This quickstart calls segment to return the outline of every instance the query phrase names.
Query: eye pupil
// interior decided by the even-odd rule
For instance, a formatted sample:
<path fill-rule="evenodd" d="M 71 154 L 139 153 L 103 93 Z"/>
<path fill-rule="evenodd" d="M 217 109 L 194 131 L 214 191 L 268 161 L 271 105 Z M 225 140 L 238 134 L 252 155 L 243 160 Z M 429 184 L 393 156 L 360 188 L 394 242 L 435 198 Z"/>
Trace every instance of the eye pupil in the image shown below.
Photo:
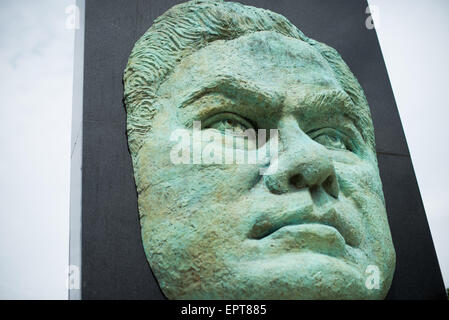
<path fill-rule="evenodd" d="M 229 129 L 239 131 L 243 131 L 246 129 L 247 129 L 245 125 L 231 119 L 226 119 L 219 121 L 214 124 L 210 125 L 211 128 L 215 128 L 221 130 Z"/>
<path fill-rule="evenodd" d="M 348 150 L 347 146 L 341 138 L 335 135 L 324 134 L 320 134 L 322 135 L 317 136 L 314 140 L 323 145 L 329 148 L 334 149 L 344 150 Z"/>
<path fill-rule="evenodd" d="M 205 121 L 204 126 L 205 129 L 215 129 L 220 131 L 224 134 L 239 135 L 246 135 L 246 130 L 251 129 L 255 130 L 255 126 L 248 120 L 236 114 L 230 113 L 222 113 L 211 117 Z"/>
<path fill-rule="evenodd" d="M 219 130 L 222 134 L 233 138 L 225 142 L 227 148 L 254 150 L 258 148 L 257 127 L 248 120 L 237 114 L 231 113 L 220 113 L 209 118 L 204 121 L 204 126 L 202 126 L 203 130 L 212 129 Z M 263 141 L 264 144 L 267 141 Z"/>

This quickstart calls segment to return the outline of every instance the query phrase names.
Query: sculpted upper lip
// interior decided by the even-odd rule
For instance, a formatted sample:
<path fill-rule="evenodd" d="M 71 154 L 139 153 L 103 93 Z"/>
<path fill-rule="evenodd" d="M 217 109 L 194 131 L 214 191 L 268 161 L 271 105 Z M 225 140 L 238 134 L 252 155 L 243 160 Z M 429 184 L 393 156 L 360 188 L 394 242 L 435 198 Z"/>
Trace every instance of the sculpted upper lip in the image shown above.
<path fill-rule="evenodd" d="M 281 215 L 279 219 L 270 215 L 261 215 L 254 224 L 248 235 L 248 238 L 258 240 L 262 239 L 287 226 L 307 224 L 321 224 L 335 228 L 345 240 L 346 244 L 353 247 L 357 247 L 360 243 L 360 237 L 357 233 L 357 229 L 341 216 L 335 209 L 331 208 L 323 214 L 318 215 L 313 213 L 304 215 L 297 211 L 288 212 Z"/>

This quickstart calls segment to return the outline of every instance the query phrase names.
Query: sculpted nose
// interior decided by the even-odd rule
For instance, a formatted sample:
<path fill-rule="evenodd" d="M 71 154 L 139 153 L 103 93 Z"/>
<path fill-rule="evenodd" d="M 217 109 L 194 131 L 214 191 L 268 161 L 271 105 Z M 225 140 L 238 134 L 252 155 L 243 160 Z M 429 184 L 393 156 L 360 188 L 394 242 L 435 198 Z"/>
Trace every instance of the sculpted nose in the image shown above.
<path fill-rule="evenodd" d="M 274 170 L 274 174 L 264 176 L 264 181 L 270 192 L 279 194 L 304 188 L 308 188 L 312 191 L 321 187 L 332 197 L 338 198 L 339 189 L 334 166 L 332 160 L 329 156 L 327 148 L 314 141 L 299 128 L 297 121 L 293 118 L 285 118 L 280 121 L 279 126 L 280 149 L 277 161 L 277 170 Z"/>

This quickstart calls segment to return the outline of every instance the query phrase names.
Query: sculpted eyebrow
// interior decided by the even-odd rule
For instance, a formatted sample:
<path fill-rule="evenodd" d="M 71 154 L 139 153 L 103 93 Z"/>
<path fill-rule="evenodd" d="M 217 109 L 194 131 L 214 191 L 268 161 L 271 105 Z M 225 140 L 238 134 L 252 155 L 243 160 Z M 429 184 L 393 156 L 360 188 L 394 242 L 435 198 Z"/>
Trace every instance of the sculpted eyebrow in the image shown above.
<path fill-rule="evenodd" d="M 184 97 L 182 101 L 179 105 L 179 108 L 184 108 L 195 101 L 208 94 L 219 92 L 231 97 L 236 96 L 240 98 L 243 97 L 257 103 L 272 104 L 281 101 L 279 95 L 268 92 L 249 82 L 244 80 L 229 76 L 224 76 L 214 79 L 213 81 L 204 86 L 192 91 Z"/>
<path fill-rule="evenodd" d="M 275 92 L 271 92 L 265 88 L 261 88 L 251 82 L 231 76 L 221 76 L 200 87 L 194 89 L 184 96 L 178 106 L 180 108 L 185 108 L 197 100 L 211 93 L 221 93 L 229 97 L 235 97 L 249 101 L 253 105 L 264 105 L 276 108 L 282 105 L 284 98 L 282 94 Z M 347 93 L 340 89 L 323 89 L 303 94 L 295 107 L 296 108 L 315 114 L 327 110 L 337 109 L 348 116 L 353 122 L 358 131 L 362 132 L 360 125 L 360 109 L 355 106 L 352 100 Z"/>
<path fill-rule="evenodd" d="M 302 101 L 302 107 L 306 108 L 307 112 L 322 112 L 324 108 L 324 110 L 328 110 L 337 109 L 337 112 L 341 112 L 349 117 L 359 132 L 362 133 L 363 131 L 360 125 L 361 117 L 359 113 L 364 112 L 354 104 L 352 100 L 347 93 L 341 90 L 334 89 L 336 90 L 325 90 L 304 95 Z"/>
<path fill-rule="evenodd" d="M 351 99 L 344 91 L 338 90 L 323 90 L 321 91 L 307 94 L 303 96 L 301 101 L 302 107 L 308 108 L 311 107 L 312 111 L 318 107 L 326 107 L 330 108 L 335 107 L 339 107 L 341 111 L 346 113 L 351 114 L 355 112 L 355 106 Z"/>

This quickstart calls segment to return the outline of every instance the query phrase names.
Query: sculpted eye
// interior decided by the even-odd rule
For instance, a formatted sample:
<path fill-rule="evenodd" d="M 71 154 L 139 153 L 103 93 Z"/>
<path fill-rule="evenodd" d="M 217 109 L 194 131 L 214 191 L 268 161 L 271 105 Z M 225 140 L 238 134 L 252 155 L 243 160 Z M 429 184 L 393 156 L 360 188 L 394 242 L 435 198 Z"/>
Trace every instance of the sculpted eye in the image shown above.
<path fill-rule="evenodd" d="M 249 121 L 238 115 L 233 113 L 220 113 L 209 118 L 202 122 L 202 130 L 216 130 L 232 140 L 225 139 L 225 146 L 228 148 L 254 150 L 256 150 L 259 142 L 257 138 L 257 131 L 254 125 L 252 125 Z"/>
<path fill-rule="evenodd" d="M 231 113 L 222 113 L 211 117 L 205 121 L 202 126 L 205 129 L 215 129 L 223 133 L 230 133 L 237 136 L 244 135 L 245 130 L 250 129 L 254 129 L 254 126 L 247 120 L 235 114 Z"/>
<path fill-rule="evenodd" d="M 326 147 L 330 149 L 341 150 L 347 150 L 352 151 L 352 149 L 342 133 L 332 129 L 321 129 L 313 132 L 309 135 L 312 139 Z"/>

